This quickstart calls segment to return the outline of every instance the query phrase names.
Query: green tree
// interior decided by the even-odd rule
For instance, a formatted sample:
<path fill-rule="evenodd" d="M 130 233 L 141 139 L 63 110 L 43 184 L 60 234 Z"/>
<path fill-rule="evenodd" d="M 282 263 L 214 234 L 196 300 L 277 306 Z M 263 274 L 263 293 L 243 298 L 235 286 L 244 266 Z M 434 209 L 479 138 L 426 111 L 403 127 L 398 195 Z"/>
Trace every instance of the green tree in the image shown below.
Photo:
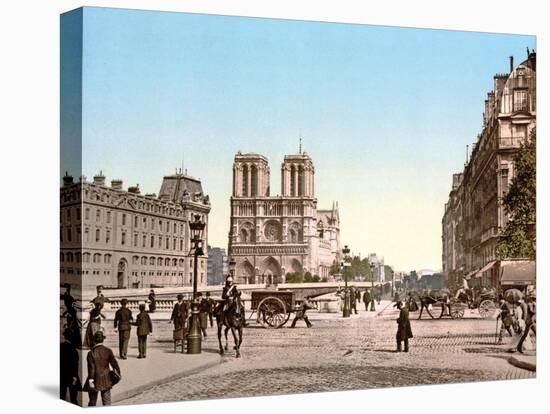
<path fill-rule="evenodd" d="M 313 277 L 313 282 L 320 282 L 321 279 L 320 279 L 319 275 L 315 274 Z"/>
<path fill-rule="evenodd" d="M 536 129 L 533 129 L 530 137 L 521 146 L 514 159 L 515 174 L 512 180 L 508 191 L 503 200 L 505 211 L 509 216 L 509 220 L 502 232 L 497 247 L 498 258 L 535 258 L 536 226 Z"/>
<path fill-rule="evenodd" d="M 304 274 L 304 282 L 309 283 L 313 282 L 313 277 L 312 275 L 309 271 Z"/>

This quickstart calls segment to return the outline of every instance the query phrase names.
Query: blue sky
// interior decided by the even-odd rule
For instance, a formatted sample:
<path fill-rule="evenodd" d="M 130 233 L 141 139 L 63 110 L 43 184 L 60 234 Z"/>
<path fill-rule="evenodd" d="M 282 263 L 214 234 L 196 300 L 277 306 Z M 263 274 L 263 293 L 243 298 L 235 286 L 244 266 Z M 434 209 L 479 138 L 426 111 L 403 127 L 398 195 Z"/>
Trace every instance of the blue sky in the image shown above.
<path fill-rule="evenodd" d="M 139 183 L 143 192 L 159 192 L 162 176 L 171 173 L 184 162 L 189 174 L 200 177 L 212 203 L 209 244 L 226 248 L 229 225 L 229 202 L 233 156 L 237 151 L 262 153 L 270 160 L 272 195 L 280 192 L 280 164 L 285 153 L 297 153 L 299 134 L 316 167 L 316 190 L 320 207 L 330 207 L 333 200 L 339 200 L 342 239 L 355 253 L 378 253 L 399 270 L 441 268 L 441 218 L 451 183 L 451 175 L 463 168 L 467 144 L 473 143 L 481 128 L 485 95 L 493 86 L 493 74 L 509 71 L 508 56 L 514 55 L 516 65 L 526 58 L 526 47 L 535 48 L 535 37 L 496 34 L 185 14 L 85 7 L 83 17 L 82 140 L 82 171 L 89 179 L 102 168 L 107 178 L 122 178 L 126 186 Z"/>

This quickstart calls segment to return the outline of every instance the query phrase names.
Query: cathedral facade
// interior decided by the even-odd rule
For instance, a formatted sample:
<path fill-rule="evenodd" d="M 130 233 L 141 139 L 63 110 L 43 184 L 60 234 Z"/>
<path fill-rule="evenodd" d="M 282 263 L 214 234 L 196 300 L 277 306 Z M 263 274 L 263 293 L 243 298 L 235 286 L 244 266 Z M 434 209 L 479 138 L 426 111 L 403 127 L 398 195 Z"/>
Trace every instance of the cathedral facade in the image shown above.
<path fill-rule="evenodd" d="M 304 152 L 294 155 L 285 155 L 281 168 L 281 195 L 270 196 L 270 170 L 267 158 L 262 155 L 251 153 L 243 154 L 239 152 L 235 156 L 233 168 L 233 189 L 230 201 L 231 213 L 228 255 L 236 261 L 235 275 L 237 283 L 245 284 L 254 283 L 284 283 L 286 274 L 292 272 L 308 272 L 321 278 L 329 276 L 329 271 L 334 262 L 339 262 L 340 256 L 339 217 L 338 206 L 334 202 L 331 209 L 323 210 L 317 209 L 317 200 L 315 196 L 315 169 L 311 158 Z"/>

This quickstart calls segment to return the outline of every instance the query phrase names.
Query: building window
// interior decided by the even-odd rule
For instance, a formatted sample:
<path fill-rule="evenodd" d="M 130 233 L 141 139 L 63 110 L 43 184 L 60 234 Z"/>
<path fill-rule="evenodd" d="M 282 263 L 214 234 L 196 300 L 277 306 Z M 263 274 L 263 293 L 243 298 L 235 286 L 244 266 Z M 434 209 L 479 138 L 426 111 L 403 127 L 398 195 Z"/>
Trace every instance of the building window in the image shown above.
<path fill-rule="evenodd" d="M 81 211 L 79 207 L 77 207 L 76 210 L 77 220 L 80 221 L 81 219 Z"/>
<path fill-rule="evenodd" d="M 166 249 L 169 249 L 169 239 L 167 236 L 166 241 Z"/>
<path fill-rule="evenodd" d="M 85 242 L 89 242 L 89 230 L 87 227 L 85 230 Z"/>
<path fill-rule="evenodd" d="M 158 244 L 160 250 L 162 247 L 162 236 L 159 236 L 158 239 Z"/>
<path fill-rule="evenodd" d="M 93 263 L 100 263 L 101 255 L 99 253 L 95 253 L 97 254 L 94 254 L 93 259 Z"/>
<path fill-rule="evenodd" d="M 162 220 L 159 220 L 159 231 L 162 231 Z"/>
<path fill-rule="evenodd" d="M 109 243 L 110 241 L 110 230 L 107 230 L 106 233 L 106 243 Z"/>
<path fill-rule="evenodd" d="M 170 266 L 170 260 L 171 259 L 167 258 L 165 260 L 165 266 L 168 266 L 166 267 Z"/>
<path fill-rule="evenodd" d="M 175 222 L 173 225 L 173 233 L 176 234 L 177 232 L 177 225 Z"/>
<path fill-rule="evenodd" d="M 173 238 L 173 244 L 172 249 L 175 250 L 176 250 L 176 238 Z"/>
<path fill-rule="evenodd" d="M 146 245 L 146 235 L 143 235 L 142 240 L 142 247 L 144 247 L 145 249 Z"/>
<path fill-rule="evenodd" d="M 67 228 L 67 241 L 70 242 L 72 241 L 72 228 Z"/>
<path fill-rule="evenodd" d="M 91 209 L 87 208 L 85 210 L 85 219 L 88 220 L 89 220 L 90 210 Z"/>
<path fill-rule="evenodd" d="M 133 256 L 132 260 L 132 264 L 134 265 L 138 265 L 139 263 L 139 258 L 140 260 L 139 256 Z"/>
<path fill-rule="evenodd" d="M 60 262 L 64 262 L 64 254 L 62 251 L 60 254 Z"/>
<path fill-rule="evenodd" d="M 514 90 L 514 112 L 521 111 L 527 111 L 527 90 L 525 89 L 521 89 L 519 90 Z"/>
<path fill-rule="evenodd" d="M 122 225 L 126 225 L 126 214 L 122 214 Z"/>
<path fill-rule="evenodd" d="M 183 251 L 184 245 L 183 239 L 181 239 L 180 242 L 180 251 Z"/>
<path fill-rule="evenodd" d="M 179 259 L 179 266 L 182 267 L 184 266 L 184 259 Z"/>
<path fill-rule="evenodd" d="M 101 211 L 102 210 L 98 209 L 96 211 L 96 222 L 99 222 L 101 218 Z"/>
<path fill-rule="evenodd" d="M 153 248 L 154 248 L 154 236 L 151 236 L 150 241 L 150 247 Z"/>
<path fill-rule="evenodd" d="M 147 229 L 147 218 L 144 217 L 143 220 L 143 228 L 146 229 Z"/>
<path fill-rule="evenodd" d="M 62 244 L 63 240 L 63 236 L 64 230 L 61 226 L 60 231 L 60 241 Z"/>
<path fill-rule="evenodd" d="M 180 233 L 183 237 L 184 233 L 184 226 L 183 222 L 180 226 Z"/>
<path fill-rule="evenodd" d="M 76 230 L 77 234 L 77 241 L 80 242 L 81 242 L 81 228 L 79 227 L 78 226 Z"/>
<path fill-rule="evenodd" d="M 158 258 L 157 261 L 157 266 L 162 266 L 163 263 L 162 258 Z"/>
<path fill-rule="evenodd" d="M 96 229 L 95 237 L 95 241 L 98 242 L 100 241 L 100 229 Z"/>
<path fill-rule="evenodd" d="M 172 266 L 175 267 L 177 266 L 177 259 L 173 258 L 175 259 L 172 259 Z"/>
<path fill-rule="evenodd" d="M 71 208 L 68 208 L 67 211 L 67 220 L 70 224 L 71 220 Z"/>
<path fill-rule="evenodd" d="M 150 257 L 149 261 L 149 265 L 154 266 L 155 262 L 155 258 L 154 257 Z"/>
<path fill-rule="evenodd" d="M 134 247 L 137 247 L 138 245 L 138 235 L 136 232 L 134 235 Z"/>
<path fill-rule="evenodd" d="M 137 229 L 138 225 L 138 221 L 139 219 L 137 215 L 134 217 L 134 225 Z"/>
<path fill-rule="evenodd" d="M 109 211 L 107 211 L 106 216 L 106 222 L 109 223 L 111 222 L 111 212 Z"/>
<path fill-rule="evenodd" d="M 126 241 L 126 233 L 123 231 L 121 235 L 121 244 L 124 245 L 125 245 Z"/>

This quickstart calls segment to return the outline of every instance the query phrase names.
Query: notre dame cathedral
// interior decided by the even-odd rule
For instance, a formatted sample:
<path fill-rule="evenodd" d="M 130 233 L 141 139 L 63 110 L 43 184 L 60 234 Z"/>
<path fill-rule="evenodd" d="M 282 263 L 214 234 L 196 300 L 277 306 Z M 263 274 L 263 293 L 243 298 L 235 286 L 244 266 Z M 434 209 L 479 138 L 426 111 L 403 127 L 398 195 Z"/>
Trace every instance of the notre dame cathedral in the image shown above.
<path fill-rule="evenodd" d="M 251 153 L 244 154 L 240 152 L 236 154 L 233 167 L 233 188 L 231 200 L 231 218 L 229 236 L 229 256 L 235 259 L 236 263 L 235 275 L 237 283 L 245 284 L 258 283 L 284 283 L 287 272 L 301 272 L 328 278 L 330 268 L 335 261 L 339 262 L 340 256 L 339 217 L 338 206 L 335 202 L 330 210 L 318 210 L 315 195 L 315 170 L 312 160 L 307 153 L 302 151 L 298 154 L 285 156 L 281 168 L 281 195 L 270 196 L 270 171 L 267 158 L 262 155 Z"/>

